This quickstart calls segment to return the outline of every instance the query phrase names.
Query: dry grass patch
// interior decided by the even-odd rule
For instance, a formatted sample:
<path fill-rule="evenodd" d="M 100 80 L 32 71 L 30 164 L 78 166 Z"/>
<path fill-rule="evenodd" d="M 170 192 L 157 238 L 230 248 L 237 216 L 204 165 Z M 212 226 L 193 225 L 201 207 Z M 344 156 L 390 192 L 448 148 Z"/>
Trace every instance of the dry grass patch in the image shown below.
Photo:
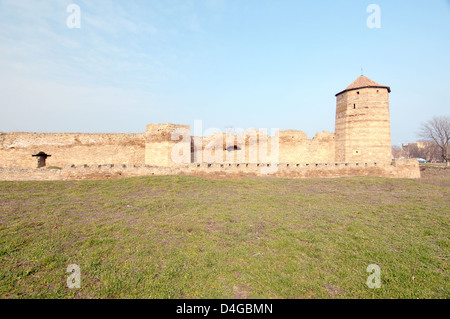
<path fill-rule="evenodd" d="M 450 194 L 448 179 L 397 180 L 378 178 L 307 179 L 251 178 L 223 180 L 184 176 L 132 178 L 117 180 L 57 182 L 0 182 L 0 298 L 448 298 L 450 291 L 448 270 Z M 82 288 L 78 290 L 68 290 L 66 269 L 69 264 L 78 264 L 81 269 Z M 381 266 L 382 288 L 375 290 L 368 289 L 366 268 L 370 263 Z"/>

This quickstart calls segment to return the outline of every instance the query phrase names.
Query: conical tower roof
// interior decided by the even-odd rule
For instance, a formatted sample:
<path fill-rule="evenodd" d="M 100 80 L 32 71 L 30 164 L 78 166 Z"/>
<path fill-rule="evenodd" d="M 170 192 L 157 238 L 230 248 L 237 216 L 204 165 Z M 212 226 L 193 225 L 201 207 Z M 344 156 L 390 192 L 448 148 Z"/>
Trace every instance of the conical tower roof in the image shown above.
<path fill-rule="evenodd" d="M 390 94 L 391 90 L 390 87 L 381 85 L 377 83 L 363 75 L 359 77 L 350 85 L 343 91 L 335 95 L 337 96 L 348 91 L 364 88 L 383 88 L 387 89 Z"/>

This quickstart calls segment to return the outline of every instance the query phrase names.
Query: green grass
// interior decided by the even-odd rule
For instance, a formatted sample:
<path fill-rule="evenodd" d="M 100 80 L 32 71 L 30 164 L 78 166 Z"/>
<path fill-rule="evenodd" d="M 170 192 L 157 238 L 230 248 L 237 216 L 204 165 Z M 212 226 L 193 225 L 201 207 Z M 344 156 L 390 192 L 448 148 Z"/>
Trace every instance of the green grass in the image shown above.
<path fill-rule="evenodd" d="M 450 294 L 448 261 L 450 249 L 449 231 L 450 183 L 448 178 L 420 180 L 400 180 L 377 178 L 354 178 L 298 180 L 263 178 L 220 180 L 174 176 L 98 181 L 46 182 L 0 182 L 0 298 L 448 298 Z M 68 289 L 66 283 L 69 274 L 65 271 L 69 264 L 78 264 L 81 270 L 81 289 Z M 369 289 L 366 284 L 369 264 L 380 265 L 382 285 L 380 289 Z"/>

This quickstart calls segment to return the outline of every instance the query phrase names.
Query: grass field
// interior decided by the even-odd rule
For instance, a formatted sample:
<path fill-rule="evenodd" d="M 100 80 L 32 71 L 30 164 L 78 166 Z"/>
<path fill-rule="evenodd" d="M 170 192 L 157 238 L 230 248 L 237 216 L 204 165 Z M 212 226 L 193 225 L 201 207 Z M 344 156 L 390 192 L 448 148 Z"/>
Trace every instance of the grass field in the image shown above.
<path fill-rule="evenodd" d="M 260 178 L 221 180 L 174 176 L 97 181 L 50 182 L 0 182 L 0 298 L 450 298 L 449 266 L 450 178 L 440 177 L 417 180 L 401 180 L 378 178 L 351 178 L 299 180 Z M 75 263 L 81 268 L 81 289 L 67 288 L 67 266 Z M 371 263 L 381 268 L 381 289 L 369 289 L 366 284 L 369 273 L 365 271 Z"/>

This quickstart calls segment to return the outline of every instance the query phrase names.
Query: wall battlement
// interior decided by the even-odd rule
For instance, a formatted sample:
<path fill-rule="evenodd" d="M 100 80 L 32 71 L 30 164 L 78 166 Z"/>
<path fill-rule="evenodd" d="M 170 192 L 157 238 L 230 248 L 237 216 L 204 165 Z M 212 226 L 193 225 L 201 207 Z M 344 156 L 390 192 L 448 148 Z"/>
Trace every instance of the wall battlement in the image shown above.
<path fill-rule="evenodd" d="M 419 163 L 415 160 L 397 160 L 390 164 L 373 162 L 363 163 L 285 163 L 281 164 L 241 163 L 220 164 L 216 163 L 202 163 L 181 165 L 177 167 L 163 167 L 148 165 L 107 164 L 99 165 L 67 165 L 60 169 L 43 168 L 39 169 L 23 168 L 0 168 L 0 180 L 7 181 L 54 181 L 96 179 L 110 179 L 128 177 L 151 176 L 187 175 L 216 178 L 257 177 L 300 178 L 331 178 L 357 176 L 373 176 L 395 178 L 420 178 Z M 262 172 L 262 167 L 275 167 L 276 171 L 272 174 L 266 174 Z"/>

